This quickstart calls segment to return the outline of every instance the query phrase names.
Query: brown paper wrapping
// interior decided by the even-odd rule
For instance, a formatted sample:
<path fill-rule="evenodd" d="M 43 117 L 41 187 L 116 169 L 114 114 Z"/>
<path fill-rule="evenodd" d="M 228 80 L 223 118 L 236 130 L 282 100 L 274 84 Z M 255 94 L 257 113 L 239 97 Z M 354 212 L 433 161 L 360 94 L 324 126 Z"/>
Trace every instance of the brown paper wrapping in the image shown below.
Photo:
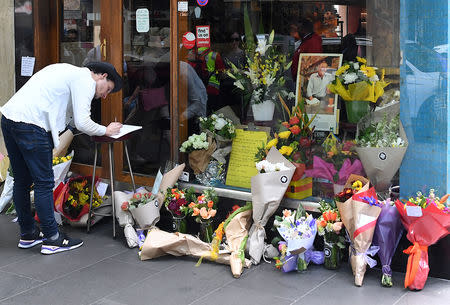
<path fill-rule="evenodd" d="M 164 201 L 166 189 L 170 187 L 170 188 L 173 187 L 178 180 L 182 173 L 185 167 L 185 163 L 182 164 L 177 166 L 165 174 L 164 173 L 157 195 L 156 193 L 156 198 L 158 202 L 159 206 L 159 210 L 161 207 Z"/>
<path fill-rule="evenodd" d="M 196 150 L 190 153 L 189 154 L 189 165 L 194 172 L 196 175 L 205 171 L 208 164 L 212 155 L 216 149 L 216 144 L 214 140 L 210 137 L 208 137 L 209 146 L 207 150 Z"/>
<path fill-rule="evenodd" d="M 211 245 L 202 241 L 198 238 L 191 235 L 177 232 L 173 233 L 169 233 L 158 229 L 159 228 L 153 228 L 148 233 L 141 250 L 140 257 L 141 260 L 153 259 L 168 254 L 176 256 L 184 256 L 186 255 L 198 258 L 202 257 L 211 261 L 211 252 L 212 248 Z M 230 252 L 224 253 L 220 251 L 217 260 L 214 260 L 215 262 L 230 265 Z M 247 259 L 245 266 L 248 267 L 252 264 Z"/>
<path fill-rule="evenodd" d="M 259 264 L 264 251 L 264 247 L 265 231 L 264 227 L 269 219 L 277 209 L 283 197 L 295 171 L 295 166 L 290 162 L 273 146 L 267 155 L 266 160 L 272 163 L 284 163 L 288 170 L 272 172 L 272 173 L 261 173 L 251 178 L 251 188 L 253 207 L 253 219 L 254 223 L 250 229 L 248 243 L 249 254 L 254 264 Z"/>
<path fill-rule="evenodd" d="M 248 234 L 248 232 L 251 222 L 252 210 L 248 210 L 235 215 L 233 218 L 228 224 L 224 231 L 225 233 L 228 245 L 231 251 L 230 264 L 232 273 L 235 278 L 239 278 L 242 273 L 243 269 L 243 265 L 242 261 L 239 256 L 239 249 L 242 242 Z"/>
<path fill-rule="evenodd" d="M 360 286 L 362 285 L 367 264 L 364 255 L 355 255 L 352 251 L 352 246 L 356 253 L 361 254 L 366 253 L 372 242 L 375 226 L 361 233 L 355 238 L 353 238 L 353 234 L 358 228 L 357 226 L 361 217 L 366 217 L 368 216 L 377 219 L 381 211 L 380 207 L 368 205 L 370 204 L 357 201 L 350 198 L 345 202 L 336 202 L 338 208 L 340 213 L 341 219 L 347 231 L 353 245 L 349 248 L 350 254 L 350 261 L 355 279 L 355 285 Z M 348 179 L 345 188 L 350 187 L 354 181 L 359 180 L 363 183 L 363 187 L 357 192 L 360 193 L 369 190 L 369 180 L 360 176 L 352 174 Z"/>
<path fill-rule="evenodd" d="M 66 155 L 69 147 L 74 137 L 74 136 L 71 130 L 67 130 L 62 134 L 60 135 L 59 140 L 60 141 L 58 146 L 57 147 L 53 149 L 53 157 L 62 157 Z"/>

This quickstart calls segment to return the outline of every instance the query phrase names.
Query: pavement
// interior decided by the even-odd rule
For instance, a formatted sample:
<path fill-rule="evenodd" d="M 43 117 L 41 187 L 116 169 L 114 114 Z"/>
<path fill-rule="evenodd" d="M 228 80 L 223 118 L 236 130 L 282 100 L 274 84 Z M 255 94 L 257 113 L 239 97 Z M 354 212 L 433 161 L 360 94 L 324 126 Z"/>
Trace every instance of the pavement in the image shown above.
<path fill-rule="evenodd" d="M 43 304 L 47 305 L 60 304 L 132 305 L 137 304 L 177 304 L 212 304 L 216 305 L 227 304 L 274 304 L 278 305 L 289 304 L 365 304 L 394 304 L 398 305 L 423 304 L 449 304 L 450 294 L 450 281 L 436 278 L 429 278 L 423 291 L 410 291 L 403 288 L 404 273 L 394 273 L 394 288 L 385 288 L 380 285 L 381 271 L 377 269 L 367 271 L 362 288 L 354 286 L 350 265 L 344 262 L 339 270 L 332 271 L 319 266 L 310 266 L 305 273 L 283 273 L 275 269 L 273 264 L 262 263 L 245 270 L 241 278 L 237 279 L 232 277 L 229 266 L 206 262 L 196 267 L 197 260 L 189 257 L 175 257 L 167 256 L 152 260 L 140 261 L 137 254 L 138 249 L 128 249 L 122 232 L 116 239 L 112 239 L 112 219 L 104 219 L 94 226 L 92 232 L 88 234 L 82 229 L 65 226 L 63 230 L 72 236 L 84 239 L 84 245 L 79 249 L 48 256 L 40 254 L 40 246 L 25 250 L 18 248 L 18 225 L 12 222 L 13 217 L 1 214 L 0 219 L 0 304 Z"/>

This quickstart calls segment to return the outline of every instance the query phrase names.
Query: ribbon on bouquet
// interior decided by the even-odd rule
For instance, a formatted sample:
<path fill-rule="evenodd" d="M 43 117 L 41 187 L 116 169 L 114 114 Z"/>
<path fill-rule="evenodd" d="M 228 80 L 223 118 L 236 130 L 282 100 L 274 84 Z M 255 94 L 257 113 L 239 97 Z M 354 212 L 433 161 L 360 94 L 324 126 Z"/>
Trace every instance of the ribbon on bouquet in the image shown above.
<path fill-rule="evenodd" d="M 421 260 L 422 251 L 426 251 L 428 250 L 428 246 L 421 246 L 418 242 L 414 242 L 413 246 L 411 246 L 403 251 L 404 253 L 409 255 L 408 260 L 404 286 L 405 288 L 412 284 L 415 278 L 419 266 L 420 258 Z"/>
<path fill-rule="evenodd" d="M 380 247 L 378 246 L 371 246 L 366 252 L 362 253 L 358 253 L 353 246 L 352 244 L 351 246 L 351 250 L 352 248 L 351 254 L 354 255 L 358 256 L 362 255 L 364 258 L 366 262 L 370 267 L 371 268 L 375 267 L 377 264 L 376 260 L 370 257 L 371 256 L 373 256 L 379 251 Z"/>
<path fill-rule="evenodd" d="M 314 251 L 310 249 L 304 253 L 305 260 L 309 265 L 309 262 L 311 262 L 317 265 L 320 265 L 324 263 L 324 252 L 322 251 Z"/>

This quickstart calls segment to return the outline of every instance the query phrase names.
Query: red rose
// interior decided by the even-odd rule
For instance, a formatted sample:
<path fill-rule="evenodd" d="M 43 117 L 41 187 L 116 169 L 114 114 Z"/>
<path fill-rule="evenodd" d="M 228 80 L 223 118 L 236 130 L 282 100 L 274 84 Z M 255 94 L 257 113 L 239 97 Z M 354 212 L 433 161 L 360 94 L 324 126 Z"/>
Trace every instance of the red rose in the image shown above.
<path fill-rule="evenodd" d="M 299 141 L 300 146 L 305 147 L 310 147 L 311 145 L 311 141 L 310 139 L 306 137 L 302 137 Z"/>
<path fill-rule="evenodd" d="M 129 206 L 129 203 L 126 201 L 122 203 L 121 208 L 123 211 L 127 211 Z"/>

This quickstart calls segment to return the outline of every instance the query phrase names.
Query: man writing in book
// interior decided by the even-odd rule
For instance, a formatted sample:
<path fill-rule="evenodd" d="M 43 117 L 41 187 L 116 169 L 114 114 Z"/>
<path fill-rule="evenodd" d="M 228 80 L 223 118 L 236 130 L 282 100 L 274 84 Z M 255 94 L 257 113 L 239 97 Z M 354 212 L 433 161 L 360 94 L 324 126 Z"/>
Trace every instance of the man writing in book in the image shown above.
<path fill-rule="evenodd" d="M 13 199 L 18 217 L 21 233 L 18 248 L 29 248 L 42 243 L 41 254 L 51 254 L 74 249 L 83 245 L 81 240 L 69 237 L 58 230 L 54 216 L 53 197 L 54 180 L 52 166 L 52 151 L 59 143 L 59 133 L 65 130 L 68 124 L 72 122 L 78 130 L 92 136 L 112 136 L 118 134 L 122 126 L 121 122 L 112 122 L 107 127 L 96 123 L 91 118 L 91 103 L 94 98 L 106 98 L 108 94 L 119 91 L 122 86 L 122 80 L 113 65 L 105 62 L 91 62 L 85 68 L 62 63 L 50 65 L 37 72 L 0 110 L 3 115 L 1 125 L 5 143 L 11 163 L 14 178 Z M 31 210 L 30 197 L 30 188 L 34 182 L 34 201 L 37 214 L 40 220 L 42 233 L 36 226 Z"/>

